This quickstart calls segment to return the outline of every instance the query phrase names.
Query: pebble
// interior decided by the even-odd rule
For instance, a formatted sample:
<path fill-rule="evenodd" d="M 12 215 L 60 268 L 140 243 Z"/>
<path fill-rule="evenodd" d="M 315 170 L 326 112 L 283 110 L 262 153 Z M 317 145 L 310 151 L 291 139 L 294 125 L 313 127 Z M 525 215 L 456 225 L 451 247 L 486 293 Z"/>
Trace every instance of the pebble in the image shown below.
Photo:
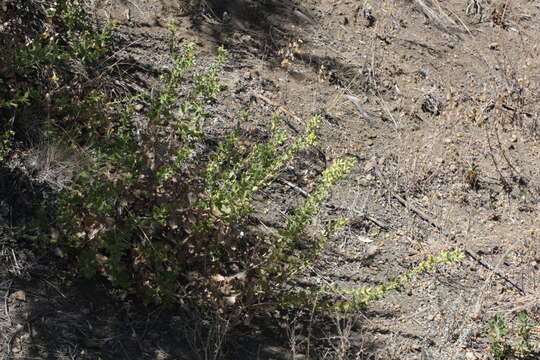
<path fill-rule="evenodd" d="M 365 243 L 369 243 L 373 242 L 373 240 L 368 238 L 368 237 L 363 236 L 359 236 L 358 239 L 360 241 Z"/>
<path fill-rule="evenodd" d="M 23 301 L 23 302 L 26 301 L 26 295 L 25 291 L 21 290 L 18 290 L 10 295 L 11 298 L 16 300 Z"/>
<path fill-rule="evenodd" d="M 372 257 L 378 254 L 380 251 L 379 247 L 375 245 L 369 245 L 366 249 L 366 256 L 368 257 Z"/>
<path fill-rule="evenodd" d="M 374 157 L 367 161 L 364 167 L 364 171 L 368 172 L 372 170 L 376 166 L 377 162 L 377 159 Z"/>

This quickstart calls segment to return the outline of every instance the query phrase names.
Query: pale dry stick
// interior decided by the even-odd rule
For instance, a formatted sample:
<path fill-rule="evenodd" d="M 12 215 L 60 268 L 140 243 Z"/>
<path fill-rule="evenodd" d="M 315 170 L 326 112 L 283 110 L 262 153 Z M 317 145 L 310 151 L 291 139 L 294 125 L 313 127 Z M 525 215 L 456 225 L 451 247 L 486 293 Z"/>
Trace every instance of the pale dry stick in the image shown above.
<path fill-rule="evenodd" d="M 304 190 L 295 184 L 286 180 L 282 179 L 277 179 L 277 181 L 290 187 L 299 193 L 304 197 L 307 198 L 309 197 L 309 193 Z"/>
<path fill-rule="evenodd" d="M 494 270 L 490 273 L 488 277 L 485 281 L 482 290 L 480 293 L 474 309 L 472 315 L 472 319 L 477 319 L 481 316 L 483 301 L 487 291 L 486 292 L 487 288 L 491 285 L 493 276 L 500 267 L 503 262 L 505 258 L 516 246 L 517 242 L 513 242 L 513 245 L 503 254 L 501 256 L 498 262 L 494 267 Z"/>
<path fill-rule="evenodd" d="M 347 353 L 348 353 L 351 347 L 350 339 L 352 330 L 353 320 L 349 318 L 343 319 L 341 315 L 337 314 L 333 319 L 337 332 L 337 336 L 330 337 L 329 340 L 337 339 L 337 344 L 330 343 L 336 354 L 336 360 L 346 360 Z"/>
<path fill-rule="evenodd" d="M 499 134 L 498 129 L 499 128 L 495 128 L 495 133 L 499 149 L 500 149 L 501 153 L 507 164 L 513 171 L 514 173 L 511 175 L 515 176 L 516 172 L 522 180 L 524 177 L 516 168 L 510 161 L 502 145 Z"/>
<path fill-rule="evenodd" d="M 58 287 L 53 284 L 49 281 L 45 279 L 43 281 L 45 282 L 55 290 L 61 297 L 66 298 L 67 298 L 66 295 L 63 294 Z"/>
<path fill-rule="evenodd" d="M 345 97 L 353 103 L 358 111 L 359 111 L 361 115 L 366 121 L 369 125 L 370 127 L 374 127 L 373 122 L 372 123 L 373 118 L 372 115 L 367 112 L 363 107 L 359 98 L 356 97 L 351 95 L 345 95 Z"/>
<path fill-rule="evenodd" d="M 9 314 L 8 299 L 10 290 L 13 283 L 13 280 L 10 280 L 4 298 L 4 306 L 5 306 L 4 310 L 7 318 L 10 325 L 12 325 L 12 321 L 10 316 Z"/>
<path fill-rule="evenodd" d="M 463 26 L 467 32 L 468 34 L 472 36 L 472 34 L 468 27 L 467 26 L 460 17 L 451 10 L 449 9 L 447 9 L 451 14 L 455 16 Z M 440 12 L 443 13 L 443 11 L 441 5 L 439 1 L 435 0 L 435 2 L 436 2 Z M 452 19 L 454 26 L 458 26 L 457 25 Z M 446 15 L 451 21 L 451 18 L 447 15 L 445 13 L 445 17 Z"/>
<path fill-rule="evenodd" d="M 413 0 L 414 3 L 419 10 L 427 17 L 432 21 L 435 26 L 440 26 L 446 31 L 448 31 L 448 25 L 452 26 L 457 27 L 457 24 L 446 14 L 442 10 L 438 12 L 433 9 L 423 0 Z M 430 2 L 432 1 L 427 1 Z M 439 7 L 440 9 L 440 4 Z"/>
<path fill-rule="evenodd" d="M 383 185 L 389 190 L 391 195 L 406 208 L 417 215 L 422 219 L 431 225 L 439 230 L 441 230 L 439 225 L 424 212 L 411 204 L 402 197 L 389 189 L 389 187 L 381 173 L 378 169 L 375 169 L 376 174 Z"/>
<path fill-rule="evenodd" d="M 502 172 L 499 167 L 497 160 L 495 158 L 494 154 L 494 150 L 491 144 L 490 136 L 488 132 L 488 128 L 486 127 L 485 131 L 486 133 L 486 137 L 489 149 L 489 154 L 491 158 L 497 172 L 499 176 L 499 180 L 501 183 L 505 191 L 509 191 L 510 189 L 510 185 L 502 173 Z"/>
<path fill-rule="evenodd" d="M 140 13 L 143 17 L 145 14 L 145 13 L 136 3 L 131 0 L 128 0 L 128 2 L 132 4 Z M 129 8 L 127 8 L 127 11 L 129 11 Z M 128 19 L 129 21 L 129 18 Z"/>
<path fill-rule="evenodd" d="M 509 0 L 506 0 L 505 2 L 503 11 L 501 19 L 502 18 L 503 20 L 506 16 L 507 11 L 509 6 Z"/>
<path fill-rule="evenodd" d="M 288 339 L 291 355 L 292 359 L 298 358 L 297 357 L 298 340 L 297 337 L 297 326 L 296 322 L 297 320 L 296 315 L 291 321 L 287 323 L 286 331 Z"/>
<path fill-rule="evenodd" d="M 403 206 L 409 210 L 414 213 L 422 219 L 445 235 L 449 235 L 438 223 L 421 210 L 407 202 L 405 199 L 391 190 L 385 180 L 380 171 L 376 167 L 375 171 L 381 182 L 394 198 L 400 202 Z M 514 282 L 494 268 L 490 265 L 485 263 L 481 260 L 470 250 L 464 249 L 463 251 L 465 255 L 466 255 L 483 267 L 493 272 L 525 296 L 526 292 Z"/>
<path fill-rule="evenodd" d="M 380 94 L 378 94 L 377 98 L 383 109 L 392 121 L 394 125 L 395 130 L 398 135 L 398 136 L 401 140 L 401 134 L 400 127 L 398 123 L 393 115 L 390 111 L 387 104 L 386 103 Z"/>
<path fill-rule="evenodd" d="M 262 100 L 276 108 L 279 111 L 291 117 L 298 122 L 302 124 L 306 123 L 300 118 L 285 108 L 281 105 L 273 101 L 267 97 L 261 94 L 254 94 L 254 96 Z M 298 134 L 299 132 L 294 125 L 289 122 L 286 123 L 291 127 L 291 128 L 294 132 Z"/>
<path fill-rule="evenodd" d="M 379 227 L 384 230 L 389 230 L 390 226 L 384 222 L 374 217 L 369 215 L 364 212 L 353 209 L 337 206 L 327 202 L 322 203 L 327 207 L 338 210 L 347 211 L 352 211 L 358 215 L 370 221 Z M 290 187 L 300 193 L 304 197 L 306 198 L 310 196 L 309 193 L 299 187 L 295 184 L 283 179 L 278 179 L 277 181 Z"/>
<path fill-rule="evenodd" d="M 12 255 L 14 262 L 14 268 L 16 269 L 16 273 L 19 277 L 21 275 L 21 271 L 20 269 L 22 268 L 17 259 L 15 253 L 13 249 L 11 249 Z"/>
<path fill-rule="evenodd" d="M 305 14 L 298 9 L 296 7 L 293 11 L 294 15 L 301 19 L 307 23 L 312 24 L 312 25 L 315 24 L 315 21 L 310 17 Z"/>
<path fill-rule="evenodd" d="M 522 310 L 527 310 L 529 311 L 540 304 L 540 292 L 537 291 L 536 293 L 533 293 L 515 301 L 518 305 L 509 309 L 505 309 L 501 307 L 498 308 L 492 311 L 498 313 L 502 311 L 509 313 L 515 313 Z"/>
<path fill-rule="evenodd" d="M 351 87 L 359 76 L 359 72 L 356 72 L 354 76 L 348 83 L 346 87 L 340 88 L 327 104 L 330 104 L 326 106 L 325 107 L 326 111 L 329 111 L 336 107 L 341 106 L 342 102 L 338 100 L 344 96 L 346 97 L 350 95 L 343 95 L 347 92 L 350 92 Z"/>
<path fill-rule="evenodd" d="M 329 208 L 344 211 L 352 211 L 361 217 L 362 217 L 370 221 L 379 227 L 384 230 L 387 230 L 391 228 L 388 224 L 364 212 L 353 209 L 348 208 L 339 206 L 326 202 L 325 201 L 324 205 Z"/>
<path fill-rule="evenodd" d="M 456 17 L 465 29 L 469 35 L 473 35 L 469 28 L 468 27 L 464 22 L 459 16 L 449 9 L 448 10 L 449 12 Z M 438 2 L 439 6 L 440 8 L 440 4 Z"/>
<path fill-rule="evenodd" d="M 354 212 L 361 217 L 362 217 L 370 221 L 379 227 L 384 230 L 386 230 L 390 229 L 390 226 L 386 223 L 373 217 L 374 216 L 369 215 L 364 212 L 359 211 L 352 209 L 353 213 Z"/>
<path fill-rule="evenodd" d="M 354 201 L 352 206 L 350 210 L 362 218 L 363 218 L 370 221 L 382 229 L 386 231 L 390 229 L 390 225 L 368 214 L 365 210 L 366 210 L 366 206 L 368 199 L 368 197 L 366 197 L 362 206 L 362 210 L 357 210 L 355 209 L 356 205 L 356 200 Z"/>

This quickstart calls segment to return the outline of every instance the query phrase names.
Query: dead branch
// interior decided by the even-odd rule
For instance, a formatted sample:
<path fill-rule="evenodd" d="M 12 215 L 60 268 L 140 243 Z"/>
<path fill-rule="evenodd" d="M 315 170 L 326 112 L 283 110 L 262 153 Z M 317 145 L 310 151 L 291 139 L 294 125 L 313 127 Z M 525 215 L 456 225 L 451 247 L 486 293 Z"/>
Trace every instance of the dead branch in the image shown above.
<path fill-rule="evenodd" d="M 337 210 L 346 211 L 351 211 L 351 210 L 361 217 L 365 219 L 370 221 L 379 227 L 384 230 L 389 230 L 390 226 L 384 222 L 374 217 L 363 212 L 360 212 L 356 210 L 338 206 L 327 202 L 325 202 L 324 205 L 329 208 Z M 277 181 L 290 187 L 296 191 L 300 194 L 305 198 L 309 197 L 309 193 L 304 190 L 295 184 L 286 180 L 282 179 L 278 179 Z"/>
<path fill-rule="evenodd" d="M 392 191 L 391 191 L 379 169 L 375 168 L 375 172 L 377 176 L 381 182 L 394 198 L 399 202 L 406 208 L 417 215 L 422 219 L 445 235 L 449 235 L 437 222 L 430 217 L 424 212 L 411 204 L 401 196 Z M 464 249 L 464 254 L 466 255 L 483 267 L 494 273 L 513 287 L 521 293 L 526 295 L 526 292 L 514 282 L 507 277 L 501 273 L 495 268 L 479 259 L 479 257 L 470 250 Z"/>
<path fill-rule="evenodd" d="M 4 298 L 4 309 L 5 313 L 10 325 L 13 323 L 9 314 L 9 310 L 8 299 L 12 284 L 13 284 L 13 280 L 10 280 Z"/>
<path fill-rule="evenodd" d="M 277 109 L 279 111 L 289 116 L 295 120 L 300 123 L 305 124 L 305 121 L 304 121 L 300 118 L 282 106 L 265 96 L 260 94 L 254 94 L 255 97 L 260 99 L 271 105 Z M 288 124 L 296 133 L 300 133 L 299 132 L 294 125 L 293 125 L 289 122 L 287 122 L 287 126 Z"/>
<path fill-rule="evenodd" d="M 402 197 L 391 190 L 390 192 L 391 195 L 406 208 L 414 213 L 422 219 L 437 229 L 442 230 L 440 226 L 424 212 L 411 204 Z M 389 188 L 385 180 L 379 170 L 375 169 L 376 174 L 383 185 L 389 190 Z"/>
<path fill-rule="evenodd" d="M 309 197 L 309 193 L 302 189 L 298 186 L 293 183 L 283 179 L 277 179 L 277 181 L 281 183 L 290 187 L 299 193 L 305 198 Z"/>

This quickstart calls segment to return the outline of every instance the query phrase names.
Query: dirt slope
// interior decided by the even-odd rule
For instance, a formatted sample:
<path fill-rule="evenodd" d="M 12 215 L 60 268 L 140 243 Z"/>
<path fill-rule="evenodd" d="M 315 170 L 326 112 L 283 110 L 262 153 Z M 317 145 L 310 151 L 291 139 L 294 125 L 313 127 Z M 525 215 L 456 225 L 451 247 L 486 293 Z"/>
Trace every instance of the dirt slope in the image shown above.
<path fill-rule="evenodd" d="M 298 188 L 309 191 L 314 180 L 333 159 L 349 154 L 360 159 L 357 167 L 337 189 L 319 222 L 344 215 L 351 219 L 351 224 L 337 237 L 307 281 L 336 282 L 353 287 L 380 284 L 431 255 L 447 249 L 465 248 L 469 255 L 459 266 L 447 266 L 430 275 L 421 276 L 406 288 L 372 304 L 366 312 L 358 315 L 346 334 L 331 340 L 327 358 L 336 358 L 346 336 L 346 359 L 489 359 L 487 321 L 499 312 L 509 316 L 517 309 L 527 309 L 534 319 L 540 320 L 538 288 L 540 253 L 540 122 L 539 118 L 540 54 L 540 6 L 534 1 L 346 1 L 307 0 L 297 4 L 287 0 L 260 2 L 229 0 L 202 12 L 188 13 L 184 3 L 163 0 L 95 1 L 95 13 L 103 20 L 118 20 L 118 56 L 139 65 L 125 68 L 126 87 L 149 88 L 168 64 L 166 23 L 176 21 L 179 36 L 197 44 L 197 54 L 214 57 L 217 46 L 224 44 L 232 56 L 223 77 L 224 97 L 215 110 L 216 116 L 207 126 L 218 137 L 235 124 L 240 112 L 249 108 L 252 120 L 245 125 L 246 141 L 256 142 L 276 110 L 286 114 L 291 131 L 301 130 L 306 120 L 318 113 L 324 114 L 318 149 L 302 155 L 281 177 L 295 187 L 274 187 L 262 195 L 272 199 L 273 210 L 263 219 L 268 223 L 285 217 L 289 209 L 303 198 Z M 45 357 L 159 359 L 192 358 L 184 335 L 194 330 L 184 318 L 162 318 L 158 312 L 142 318 L 136 309 L 111 298 L 103 286 L 87 296 L 84 283 L 57 289 L 47 279 L 35 281 L 23 301 L 12 294 L 31 285 L 22 281 L 5 282 L 2 289 L 12 317 L 19 317 L 29 327 L 15 331 L 6 325 L 2 330 L 14 348 L 14 358 Z M 281 337 L 262 336 L 251 345 L 240 344 L 242 359 L 282 358 L 295 348 L 285 327 L 277 332 Z M 50 310 L 32 313 L 37 308 Z"/>

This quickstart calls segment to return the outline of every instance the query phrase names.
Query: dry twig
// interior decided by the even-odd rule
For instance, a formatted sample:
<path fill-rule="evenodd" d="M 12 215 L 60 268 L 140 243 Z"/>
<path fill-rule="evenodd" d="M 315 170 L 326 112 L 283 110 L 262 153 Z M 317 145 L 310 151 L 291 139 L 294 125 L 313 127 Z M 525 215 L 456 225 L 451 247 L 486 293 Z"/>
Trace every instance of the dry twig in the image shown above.
<path fill-rule="evenodd" d="M 11 280 L 10 279 L 9 284 L 5 293 L 4 300 L 4 304 L 5 308 L 4 309 L 5 313 L 10 325 L 13 323 L 9 314 L 8 299 L 13 280 Z"/>
<path fill-rule="evenodd" d="M 255 97 L 260 99 L 271 105 L 277 109 L 279 111 L 289 116 L 295 120 L 300 123 L 305 124 L 305 122 L 300 118 L 285 108 L 281 105 L 278 104 L 267 97 L 263 95 L 259 94 L 254 94 Z M 288 122 L 286 123 L 296 132 L 294 133 L 299 133 L 295 126 Z"/>
<path fill-rule="evenodd" d="M 424 212 L 411 204 L 401 196 L 390 190 L 386 182 L 379 169 L 375 169 L 376 174 L 381 182 L 394 198 L 400 202 L 403 206 L 409 210 L 414 213 L 422 219 L 445 235 L 449 235 L 444 231 L 443 227 L 430 217 Z M 524 290 L 513 281 L 503 274 L 501 273 L 495 268 L 479 259 L 471 250 L 464 249 L 464 253 L 473 260 L 483 267 L 487 269 L 497 275 L 521 293 L 526 294 Z"/>

